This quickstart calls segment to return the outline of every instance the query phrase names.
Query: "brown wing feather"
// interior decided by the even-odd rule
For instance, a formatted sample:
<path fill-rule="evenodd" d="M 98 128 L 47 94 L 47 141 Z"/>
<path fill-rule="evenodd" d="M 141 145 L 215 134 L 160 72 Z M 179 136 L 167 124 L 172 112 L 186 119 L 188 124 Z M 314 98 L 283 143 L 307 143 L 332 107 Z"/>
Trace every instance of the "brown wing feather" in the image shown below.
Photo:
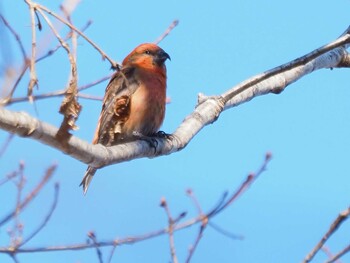
<path fill-rule="evenodd" d="M 95 144 L 99 143 L 108 146 L 116 144 L 118 140 L 118 135 L 123 124 L 128 118 L 130 107 L 130 97 L 137 89 L 139 85 L 138 82 L 133 73 L 136 68 L 130 67 L 126 67 L 114 74 L 107 86 L 103 102 L 102 110 L 99 119 L 93 142 Z"/>

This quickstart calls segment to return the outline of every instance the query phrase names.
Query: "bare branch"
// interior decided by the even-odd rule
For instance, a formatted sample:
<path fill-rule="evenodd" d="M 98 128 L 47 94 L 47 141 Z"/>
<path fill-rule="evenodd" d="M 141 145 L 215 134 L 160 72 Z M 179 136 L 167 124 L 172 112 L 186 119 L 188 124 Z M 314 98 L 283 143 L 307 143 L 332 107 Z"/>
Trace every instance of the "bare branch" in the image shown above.
<path fill-rule="evenodd" d="M 208 221 L 206 220 L 202 223 L 199 229 L 199 231 L 196 237 L 194 244 L 190 247 L 189 251 L 188 256 L 185 262 L 188 263 L 191 261 L 192 257 L 193 256 L 196 249 L 203 235 L 203 233 L 207 225 Z"/>
<path fill-rule="evenodd" d="M 14 134 L 9 134 L 8 137 L 2 145 L 0 149 L 0 159 L 6 151 L 10 143 L 14 137 Z M 1 186 L 1 182 L 0 184 Z"/>
<path fill-rule="evenodd" d="M 198 214 L 203 214 L 203 213 L 202 209 L 198 200 L 194 194 L 192 189 L 187 189 L 186 194 L 187 192 L 187 194 L 193 202 L 198 212 Z"/>
<path fill-rule="evenodd" d="M 48 213 L 41 224 L 39 225 L 37 229 L 36 229 L 27 237 L 17 246 L 20 247 L 21 247 L 27 243 L 39 233 L 46 225 L 49 221 L 57 205 L 59 192 L 59 185 L 57 182 L 54 187 L 54 199 L 52 204 Z"/>
<path fill-rule="evenodd" d="M 333 259 L 334 257 L 334 256 L 328 247 L 324 245 L 325 246 L 322 246 L 321 250 L 326 254 L 329 259 Z M 339 260 L 336 260 L 332 262 L 339 263 L 343 263 Z"/>
<path fill-rule="evenodd" d="M 313 249 L 305 258 L 303 262 L 304 263 L 310 262 L 316 254 L 322 247 L 325 243 L 330 237 L 330 236 L 336 232 L 336 231 L 345 220 L 349 217 L 350 213 L 350 207 L 345 210 L 341 212 L 331 225 L 329 229 L 319 242 Z M 349 250 L 344 249 L 347 251 L 344 254 L 349 251 Z M 339 257 L 335 258 L 338 259 Z"/>
<path fill-rule="evenodd" d="M 18 175 L 16 171 L 9 173 L 4 179 L 0 180 L 0 186 L 3 185 L 11 180 L 16 177 L 18 176 L 16 175 Z"/>
<path fill-rule="evenodd" d="M 271 159 L 272 156 L 270 152 L 265 155 L 265 159 L 262 165 L 259 169 L 255 174 L 250 174 L 242 184 L 231 196 L 228 200 L 225 201 L 227 195 L 225 194 L 218 204 L 209 212 L 204 215 L 198 201 L 191 191 L 187 191 L 188 194 L 194 202 L 196 207 L 199 212 L 198 218 L 201 222 L 201 225 L 193 246 L 189 248 L 189 253 L 187 258 L 186 263 L 189 263 L 203 235 L 203 233 L 206 228 L 208 224 L 210 219 L 215 216 L 221 212 L 229 206 L 241 196 L 249 187 L 259 176 L 261 174 L 266 170 L 267 165 Z"/>
<path fill-rule="evenodd" d="M 30 99 L 28 96 L 16 98 L 12 98 L 15 91 L 22 78 L 27 70 L 29 66 L 28 61 L 26 60 L 22 67 L 18 76 L 15 82 L 6 98 L 0 100 L 0 105 L 9 105 L 14 103 L 19 102 L 29 101 Z M 36 59 L 35 63 L 37 63 L 53 55 L 58 49 L 62 47 L 59 43 L 58 45 L 57 45 L 53 48 L 47 51 L 46 54 L 41 56 Z M 48 98 L 51 97 L 47 94 L 52 94 L 52 93 L 48 93 L 46 94 L 36 95 L 32 95 L 33 100 Z M 52 97 L 65 95 L 66 94 L 66 90 L 62 91 L 58 91 L 54 92 L 53 93 L 53 94 L 57 93 L 57 95 L 52 95 Z M 86 24 L 81 30 L 83 32 L 91 25 L 92 21 L 90 19 Z M 66 41 L 70 39 L 72 35 L 73 34 L 69 33 L 68 34 L 64 39 L 64 41 Z M 93 82 L 89 87 L 94 86 Z"/>
<path fill-rule="evenodd" d="M 40 9 L 44 11 L 54 17 L 61 22 L 76 32 L 82 37 L 90 44 L 101 54 L 103 59 L 107 59 L 111 64 L 112 68 L 119 69 L 120 67 L 120 65 L 111 59 L 102 49 L 89 38 L 81 31 L 69 22 L 65 20 L 61 17 L 44 6 L 39 4 L 36 4 L 38 9 Z"/>
<path fill-rule="evenodd" d="M 19 261 L 16 256 L 15 254 L 10 254 L 10 256 L 15 263 L 19 263 Z"/>
<path fill-rule="evenodd" d="M 41 56 L 42 57 L 37 58 L 36 62 L 43 60 L 52 55 L 63 46 L 59 44 L 53 48 L 47 51 L 46 54 Z M 83 32 L 92 24 L 92 21 L 90 19 L 80 30 Z M 68 41 L 72 36 L 72 34 L 71 32 L 67 34 L 67 35 L 64 39 L 64 41 Z"/>
<path fill-rule="evenodd" d="M 349 252 L 350 252 L 350 245 L 346 246 L 345 248 L 335 255 L 330 259 L 324 263 L 330 263 L 337 262 L 337 260 L 338 260 L 344 255 Z"/>
<path fill-rule="evenodd" d="M 238 240 L 243 240 L 245 236 L 241 235 L 234 234 L 222 228 L 216 224 L 212 223 L 214 222 L 210 222 L 207 224 L 219 233 L 231 239 Z"/>
<path fill-rule="evenodd" d="M 38 100 L 51 98 L 55 97 L 59 97 L 63 96 L 67 94 L 67 89 L 63 89 L 65 90 L 60 90 L 52 92 L 45 93 L 43 94 L 33 95 L 33 100 L 37 101 Z M 113 74 L 112 72 L 112 74 L 108 74 L 108 75 L 96 80 L 82 86 L 78 87 L 78 91 L 81 91 L 90 88 L 103 82 L 110 79 Z M 6 105 L 10 105 L 14 103 L 24 102 L 28 101 L 28 98 L 29 97 L 26 96 L 22 97 L 10 98 L 6 100 Z M 86 99 L 97 100 L 102 100 L 103 98 L 99 96 L 88 95 L 86 94 L 78 93 L 77 96 L 78 97 Z"/>
<path fill-rule="evenodd" d="M 164 38 L 168 36 L 173 29 L 179 24 L 179 19 L 178 21 L 177 19 L 173 21 L 169 26 L 165 32 L 158 38 L 154 42 L 155 44 L 159 44 Z"/>
<path fill-rule="evenodd" d="M 197 210 L 199 215 L 197 216 L 201 218 L 201 225 L 200 227 L 194 243 L 191 247 L 190 245 L 189 252 L 187 258 L 185 262 L 188 263 L 189 263 L 203 235 L 203 233 L 207 226 L 208 225 L 209 219 L 206 215 L 203 214 L 202 209 L 198 200 L 191 189 L 187 190 L 187 195 L 190 197 L 194 204 Z"/>
<path fill-rule="evenodd" d="M 88 94 L 79 93 L 78 92 L 77 97 L 84 99 L 98 101 L 103 101 L 103 97 L 100 96 L 96 96 Z"/>
<path fill-rule="evenodd" d="M 30 81 L 28 87 L 28 96 L 30 101 L 32 101 L 32 94 L 34 86 L 37 86 L 38 81 L 35 68 L 36 54 L 36 35 L 35 16 L 36 8 L 34 4 L 29 0 L 25 0 L 29 7 L 31 20 L 32 38 L 32 49 L 30 63 Z"/>
<path fill-rule="evenodd" d="M 212 123 L 218 118 L 222 111 L 239 104 L 248 101 L 257 96 L 269 93 L 277 93 L 282 91 L 285 87 L 304 75 L 317 69 L 338 67 L 343 57 L 348 55 L 345 48 L 350 42 L 350 34 L 346 34 L 333 42 L 298 59 L 245 81 L 221 95 L 208 97 L 204 95 L 199 95 L 199 102 L 192 114 L 186 117 L 183 122 L 169 138 L 155 138 L 158 146 L 156 152 L 146 141 L 139 141 L 126 144 L 122 144 L 106 148 L 101 145 L 91 145 L 72 136 L 68 142 L 67 147 L 63 148 L 59 141 L 53 135 L 57 133 L 57 129 L 47 124 L 35 119 L 21 113 L 16 113 L 0 109 L 0 128 L 16 134 L 33 138 L 60 150 L 65 153 L 93 167 L 97 168 L 133 159 L 145 157 L 153 157 L 170 154 L 181 150 L 185 147 L 199 131 L 207 125 Z"/>
<path fill-rule="evenodd" d="M 99 263 L 103 263 L 102 254 L 102 253 L 99 247 L 97 239 L 95 233 L 91 231 L 91 232 L 88 233 L 88 236 L 95 246 L 97 254 L 99 261 Z"/>
<path fill-rule="evenodd" d="M 35 247 L 31 248 L 25 248 L 21 247 L 16 249 L 16 253 L 50 252 L 55 251 L 70 251 L 88 249 L 99 247 L 112 247 L 112 252 L 108 260 L 111 260 L 114 251 L 117 246 L 136 243 L 139 242 L 157 237 L 161 235 L 167 234 L 171 231 L 173 232 L 188 228 L 198 223 L 203 223 L 203 215 L 199 215 L 182 223 L 179 223 L 180 220 L 185 217 L 186 213 L 181 213 L 178 217 L 171 220 L 173 221 L 172 230 L 170 230 L 169 226 L 165 228 L 141 235 L 135 236 L 126 237 L 121 239 L 117 239 L 109 241 L 101 241 L 93 243 L 84 243 L 68 245 L 60 246 Z M 0 253 L 12 255 L 14 251 L 13 252 L 13 248 L 4 247 L 0 247 Z M 205 216 L 207 218 L 211 218 L 215 217 L 218 213 L 206 213 Z M 168 210 L 167 214 L 169 219 L 170 211 Z M 222 203 L 223 202 L 219 202 L 220 208 Z M 228 196 L 225 193 L 224 197 Z M 264 170 L 258 169 L 262 171 Z"/>
<path fill-rule="evenodd" d="M 17 180 L 14 181 L 17 189 L 16 202 L 13 218 L 13 228 L 8 231 L 10 235 L 11 239 L 11 246 L 14 247 L 18 246 L 18 244 L 20 244 L 22 240 L 23 230 L 23 225 L 20 220 L 19 215 L 21 211 L 21 201 L 23 189 L 26 182 L 26 180 L 24 174 L 24 168 L 25 166 L 23 161 L 19 162 L 19 167 L 17 172 Z"/>
<path fill-rule="evenodd" d="M 111 263 L 112 261 L 112 259 L 117 246 L 118 245 L 116 245 L 112 246 L 112 248 L 110 254 L 108 258 L 108 261 L 106 262 Z"/>
<path fill-rule="evenodd" d="M 99 84 L 105 81 L 110 79 L 114 73 L 111 73 L 101 78 L 84 85 L 80 86 L 78 89 L 78 91 L 81 91 L 89 88 Z"/>
<path fill-rule="evenodd" d="M 269 152 L 265 154 L 265 159 L 263 163 L 257 172 L 249 174 L 246 179 L 241 185 L 231 196 L 227 201 L 218 204 L 218 206 L 211 210 L 206 216 L 210 217 L 219 213 L 225 209 L 229 206 L 241 196 L 253 183 L 266 169 L 268 164 L 272 158 L 272 154 Z"/>
<path fill-rule="evenodd" d="M 168 219 L 168 229 L 169 241 L 170 249 L 172 260 L 173 263 L 178 263 L 175 246 L 174 239 L 174 228 L 175 222 L 171 215 L 170 210 L 167 203 L 165 198 L 163 198 L 162 197 L 160 206 L 163 207 L 167 215 Z"/>
<path fill-rule="evenodd" d="M 49 19 L 44 12 L 38 9 L 38 11 L 44 19 L 49 26 L 61 45 L 67 52 L 69 60 L 71 67 L 71 74 L 68 88 L 67 89 L 65 97 L 61 105 L 59 112 L 64 115 L 64 119 L 61 125 L 59 130 L 56 135 L 57 140 L 61 141 L 63 145 L 66 145 L 66 141 L 70 138 L 69 130 L 75 130 L 78 128 L 75 124 L 81 110 L 81 107 L 76 98 L 77 90 L 77 69 L 76 60 L 70 50 L 69 46 L 61 37 Z M 74 39 L 74 37 L 71 38 Z"/>
<path fill-rule="evenodd" d="M 316 70 L 326 68 L 333 68 L 342 67 L 343 59 L 349 55 L 346 49 L 349 45 L 350 41 L 350 26 L 338 39 L 303 56 L 292 61 L 253 77 L 245 81 L 225 92 L 222 96 L 225 102 L 225 109 L 235 106 L 248 101 L 255 97 L 269 93 L 279 94 L 290 84 L 304 76 Z"/>
<path fill-rule="evenodd" d="M 4 224 L 9 221 L 9 220 L 15 216 L 17 209 L 18 209 L 21 211 L 33 200 L 40 191 L 42 188 L 48 181 L 52 176 L 56 168 L 56 164 L 52 165 L 47 169 L 45 174 L 41 181 L 39 183 L 26 197 L 18 206 L 14 211 L 10 213 L 6 216 L 0 220 L 0 226 Z"/>
<path fill-rule="evenodd" d="M 0 16 L 0 17 L 5 25 L 9 30 L 15 38 L 20 48 L 23 58 L 24 61 L 28 60 L 27 59 L 27 55 L 24 47 L 19 34 L 18 34 L 10 24 L 1 13 Z"/>

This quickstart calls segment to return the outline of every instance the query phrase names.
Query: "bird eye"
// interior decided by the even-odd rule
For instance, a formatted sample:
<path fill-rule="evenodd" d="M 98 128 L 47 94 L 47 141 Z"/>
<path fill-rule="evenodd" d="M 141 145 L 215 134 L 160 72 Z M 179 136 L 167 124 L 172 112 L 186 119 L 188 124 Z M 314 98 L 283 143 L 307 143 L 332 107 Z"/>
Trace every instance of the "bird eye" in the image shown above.
<path fill-rule="evenodd" d="M 146 50 L 145 53 L 146 54 L 148 55 L 152 53 L 148 50 Z"/>

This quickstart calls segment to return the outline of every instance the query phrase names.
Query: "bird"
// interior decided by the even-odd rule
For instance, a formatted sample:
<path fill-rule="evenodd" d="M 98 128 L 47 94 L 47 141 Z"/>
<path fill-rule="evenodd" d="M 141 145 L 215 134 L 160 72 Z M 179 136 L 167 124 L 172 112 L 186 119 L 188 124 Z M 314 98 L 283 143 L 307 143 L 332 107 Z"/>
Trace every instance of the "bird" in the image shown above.
<path fill-rule="evenodd" d="M 167 59 L 171 60 L 170 56 L 161 48 L 157 45 L 152 43 L 145 43 L 136 47 L 130 54 L 125 57 L 119 70 L 116 71 L 111 78 L 106 88 L 102 108 L 92 143 L 95 144 L 101 144 L 108 147 L 121 143 L 144 137 L 150 137 L 157 134 L 163 122 L 165 115 L 167 72 L 165 62 Z M 86 194 L 90 183 L 97 169 L 89 165 L 80 186 L 82 186 L 84 195 Z"/>

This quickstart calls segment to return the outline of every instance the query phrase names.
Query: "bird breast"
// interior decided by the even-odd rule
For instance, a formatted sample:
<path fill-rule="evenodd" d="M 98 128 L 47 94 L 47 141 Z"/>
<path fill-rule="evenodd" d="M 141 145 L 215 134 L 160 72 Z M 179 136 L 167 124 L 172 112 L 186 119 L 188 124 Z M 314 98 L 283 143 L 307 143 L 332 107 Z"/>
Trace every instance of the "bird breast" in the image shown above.
<path fill-rule="evenodd" d="M 135 131 L 147 136 L 156 133 L 159 129 L 164 119 L 165 111 L 166 89 L 166 85 L 162 78 L 158 76 L 148 76 L 142 78 L 142 81 L 137 89 L 134 94 L 131 95 L 130 106 L 130 115 L 128 119 L 125 123 L 123 129 L 123 133 L 126 135 L 130 135 Z"/>

